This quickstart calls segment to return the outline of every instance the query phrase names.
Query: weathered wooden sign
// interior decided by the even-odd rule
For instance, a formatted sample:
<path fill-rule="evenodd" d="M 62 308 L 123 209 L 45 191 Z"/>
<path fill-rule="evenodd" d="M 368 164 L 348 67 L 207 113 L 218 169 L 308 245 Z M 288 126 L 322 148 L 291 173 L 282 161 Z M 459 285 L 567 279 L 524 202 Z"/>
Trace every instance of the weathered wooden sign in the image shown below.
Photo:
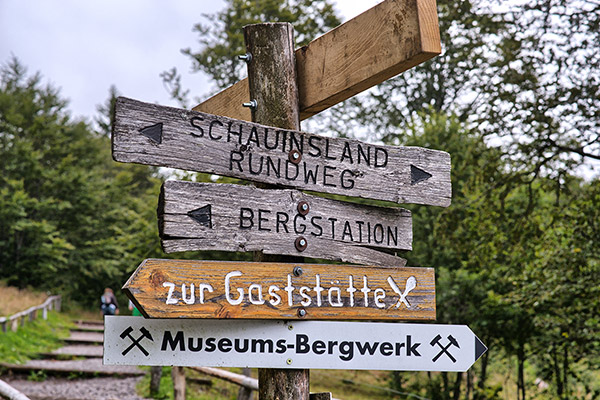
<path fill-rule="evenodd" d="M 199 320 L 147 319 L 134 317 L 106 316 L 105 322 L 104 363 L 120 365 L 158 365 L 281 368 L 429 371 L 467 371 L 487 349 L 466 325 L 452 325 L 316 321 Z"/>
<path fill-rule="evenodd" d="M 342 266 L 337 265 L 247 262 L 172 260 L 148 259 L 141 264 L 122 288 L 144 316 L 152 318 L 233 318 L 256 319 L 411 320 L 435 320 L 435 289 L 434 272 L 432 268 L 389 268 L 370 266 Z"/>
<path fill-rule="evenodd" d="M 446 152 L 416 147 L 374 145 L 350 139 L 330 138 L 312 134 L 275 128 L 219 116 L 146 103 L 120 97 L 116 103 L 115 120 L 112 138 L 113 158 L 117 161 L 185 169 L 200 172 L 204 172 L 313 191 L 396 202 L 448 206 L 451 198 L 450 157 Z"/>
<path fill-rule="evenodd" d="M 300 118 L 305 119 L 419 64 L 428 60 L 441 53 L 441 47 L 436 4 L 435 0 L 387 0 L 379 4 L 323 35 L 295 52 L 300 109 Z M 196 110 L 250 121 L 250 111 L 241 104 L 250 100 L 248 82 L 244 79 L 194 108 Z"/>
<path fill-rule="evenodd" d="M 166 181 L 162 188 L 158 207 L 160 234 L 165 252 L 205 250 L 244 251 L 261 251 L 268 254 L 297 255 L 356 263 L 400 266 L 405 265 L 405 259 L 377 250 L 376 248 L 412 250 L 412 223 L 410 211 L 400 208 L 375 207 L 317 197 L 295 190 L 268 190 L 242 185 Z"/>

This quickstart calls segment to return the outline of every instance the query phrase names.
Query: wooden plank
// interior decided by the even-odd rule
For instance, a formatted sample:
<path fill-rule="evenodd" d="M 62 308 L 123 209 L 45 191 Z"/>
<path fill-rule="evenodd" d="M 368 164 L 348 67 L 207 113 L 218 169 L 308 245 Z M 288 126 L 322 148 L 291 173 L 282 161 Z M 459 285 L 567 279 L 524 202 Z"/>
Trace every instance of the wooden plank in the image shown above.
<path fill-rule="evenodd" d="M 123 287 L 124 291 L 146 318 L 229 318 L 262 319 L 429 320 L 435 320 L 435 293 L 434 270 L 430 268 L 393 268 L 369 266 L 347 266 L 320 264 L 275 263 L 148 259 L 141 264 Z"/>
<path fill-rule="evenodd" d="M 112 141 L 113 158 L 117 161 L 178 168 L 239 178 L 281 186 L 335 194 L 396 202 L 448 206 L 451 198 L 450 157 L 446 152 L 415 147 L 374 145 L 350 139 L 325 137 L 313 134 L 275 128 L 229 118 L 146 103 L 120 97 L 116 103 L 116 113 Z"/>
<path fill-rule="evenodd" d="M 209 250 L 236 251 L 244 252 L 261 250 L 266 254 L 295 255 L 354 263 L 401 266 L 407 263 L 404 259 L 379 250 L 412 250 L 412 220 L 410 211 L 400 208 L 377 207 L 321 198 L 290 189 L 270 190 L 241 185 L 166 181 L 161 190 L 158 209 L 159 231 L 164 251 L 168 253 L 182 251 Z M 304 244 L 296 242 L 305 239 Z"/>
<path fill-rule="evenodd" d="M 300 104 L 300 118 L 305 119 L 417 65 L 426 61 L 441 53 L 440 35 L 435 0 L 386 0 L 316 39 L 306 46 L 296 50 Z M 250 111 L 242 106 L 249 98 L 248 81 L 244 79 L 195 107 L 196 110 L 250 121 Z"/>
<path fill-rule="evenodd" d="M 192 369 L 207 375 L 221 379 L 238 385 L 247 389 L 257 391 L 259 386 L 257 379 L 228 371 L 221 369 L 209 367 L 189 367 Z"/>

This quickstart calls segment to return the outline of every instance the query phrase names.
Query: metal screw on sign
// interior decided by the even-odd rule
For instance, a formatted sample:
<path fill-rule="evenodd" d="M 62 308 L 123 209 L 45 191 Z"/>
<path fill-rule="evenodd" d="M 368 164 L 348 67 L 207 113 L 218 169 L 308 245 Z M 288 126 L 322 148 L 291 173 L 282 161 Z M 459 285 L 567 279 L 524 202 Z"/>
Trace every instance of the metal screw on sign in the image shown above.
<path fill-rule="evenodd" d="M 294 164 L 299 164 L 302 158 L 302 157 L 301 153 L 297 150 L 291 150 L 288 154 L 288 160 Z"/>
<path fill-rule="evenodd" d="M 292 359 L 287 359 L 286 362 L 289 366 L 290 365 L 292 364 Z"/>
<path fill-rule="evenodd" d="M 253 99 L 248 102 L 243 103 L 242 106 L 245 107 L 250 108 L 254 110 L 257 108 L 257 101 L 254 99 Z"/>
<path fill-rule="evenodd" d="M 242 55 L 238 55 L 238 59 L 245 61 L 247 63 L 251 62 L 252 58 L 252 55 L 250 53 L 246 53 Z"/>
<path fill-rule="evenodd" d="M 298 237 L 295 241 L 295 245 L 296 249 L 300 252 L 304 251 L 307 247 L 307 240 L 303 237 Z"/>
<path fill-rule="evenodd" d="M 298 317 L 302 318 L 306 316 L 307 312 L 304 308 L 299 308 L 297 312 L 298 316 Z"/>
<path fill-rule="evenodd" d="M 297 210 L 300 215 L 304 216 L 308 214 L 310 210 L 309 204 L 305 201 L 300 201 L 297 206 Z"/>
<path fill-rule="evenodd" d="M 289 325 L 288 328 L 288 330 L 293 330 L 293 325 Z"/>
<path fill-rule="evenodd" d="M 303 273 L 303 271 L 301 267 L 300 266 L 296 266 L 295 268 L 294 266 L 293 272 L 294 276 L 301 276 Z"/>

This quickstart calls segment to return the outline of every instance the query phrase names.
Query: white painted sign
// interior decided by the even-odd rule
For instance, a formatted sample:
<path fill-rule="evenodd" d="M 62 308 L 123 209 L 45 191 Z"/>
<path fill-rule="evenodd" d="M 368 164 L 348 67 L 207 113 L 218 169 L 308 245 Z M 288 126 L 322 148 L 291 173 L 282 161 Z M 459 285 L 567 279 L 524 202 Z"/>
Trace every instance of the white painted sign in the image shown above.
<path fill-rule="evenodd" d="M 138 317 L 106 316 L 105 321 L 104 348 L 104 364 L 121 365 L 158 365 L 317 369 L 389 370 L 424 371 L 466 371 L 487 349 L 466 325 L 413 324 L 311 321 L 211 320 L 154 319 L 149 320 Z"/>

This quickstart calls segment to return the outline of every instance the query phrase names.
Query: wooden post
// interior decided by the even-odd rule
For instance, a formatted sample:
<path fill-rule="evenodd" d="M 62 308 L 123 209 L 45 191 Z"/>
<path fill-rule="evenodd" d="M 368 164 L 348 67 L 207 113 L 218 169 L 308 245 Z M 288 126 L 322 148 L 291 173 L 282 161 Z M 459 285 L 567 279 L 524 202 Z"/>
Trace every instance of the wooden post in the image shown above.
<path fill-rule="evenodd" d="M 250 100 L 256 101 L 256 106 L 251 109 L 252 121 L 262 124 L 287 129 L 300 130 L 299 101 L 297 84 L 296 63 L 294 51 L 294 36 L 293 27 L 288 23 L 265 23 L 245 26 L 244 31 L 247 52 L 252 57 L 248 65 L 248 77 Z M 309 370 L 277 369 L 259 369 L 259 399 L 264 400 L 271 399 L 288 400 L 309 400 Z M 261 253 L 254 255 L 256 261 L 267 261 Z M 288 257 L 280 261 L 294 262 L 298 261 L 293 257 Z"/>
<path fill-rule="evenodd" d="M 173 400 L 185 400 L 186 382 L 185 378 L 184 367 L 172 366 L 172 373 L 173 387 L 174 395 Z"/>
<path fill-rule="evenodd" d="M 150 391 L 150 393 L 151 397 L 155 397 L 159 394 L 161 377 L 162 377 L 162 366 L 152 366 L 151 368 Z"/>

